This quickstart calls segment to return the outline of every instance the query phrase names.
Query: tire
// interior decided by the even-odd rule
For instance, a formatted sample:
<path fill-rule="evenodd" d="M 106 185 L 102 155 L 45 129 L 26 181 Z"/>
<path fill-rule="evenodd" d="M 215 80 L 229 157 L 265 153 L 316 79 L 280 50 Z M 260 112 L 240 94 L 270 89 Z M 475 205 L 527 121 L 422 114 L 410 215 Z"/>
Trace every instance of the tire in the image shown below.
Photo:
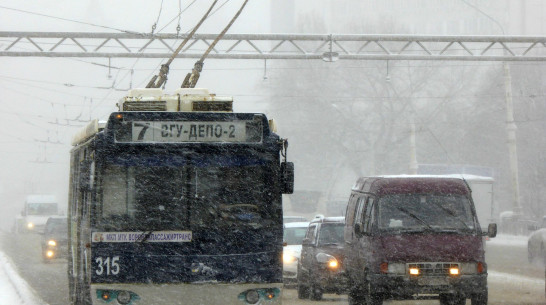
<path fill-rule="evenodd" d="M 297 284 L 298 299 L 308 299 L 310 296 L 309 286 L 305 284 L 304 279 L 303 273 L 302 272 L 298 265 L 297 274 L 297 279 L 296 277 Z"/>
<path fill-rule="evenodd" d="M 467 302 L 466 301 L 465 297 L 460 295 L 454 294 L 442 294 L 438 297 L 440 297 L 440 304 L 443 305 L 463 305 Z"/>
<path fill-rule="evenodd" d="M 373 293 L 372 285 L 369 283 L 367 285 L 368 288 L 366 290 L 366 297 L 365 297 L 367 305 L 382 305 L 383 303 L 383 294 Z"/>
<path fill-rule="evenodd" d="M 311 286 L 310 293 L 310 299 L 315 301 L 319 301 L 321 300 L 323 296 L 323 292 L 321 288 L 316 284 L 312 284 Z"/>
<path fill-rule="evenodd" d="M 299 283 L 297 285 L 298 298 L 301 299 L 305 299 L 309 298 L 310 294 L 309 292 L 309 288 Z"/>
<path fill-rule="evenodd" d="M 487 291 L 484 293 L 482 293 L 474 295 L 471 298 L 471 304 L 474 305 L 487 305 L 488 301 L 488 295 Z"/>
<path fill-rule="evenodd" d="M 348 295 L 348 301 L 349 305 L 366 305 L 365 297 L 363 291 L 362 287 L 358 285 L 350 285 Z"/>

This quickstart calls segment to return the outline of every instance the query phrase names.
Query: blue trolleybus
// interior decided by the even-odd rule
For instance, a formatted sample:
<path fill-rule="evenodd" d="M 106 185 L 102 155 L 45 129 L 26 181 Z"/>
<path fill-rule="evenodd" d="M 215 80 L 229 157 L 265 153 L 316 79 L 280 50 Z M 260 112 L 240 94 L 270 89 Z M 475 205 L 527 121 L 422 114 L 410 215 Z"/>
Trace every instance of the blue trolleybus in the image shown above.
<path fill-rule="evenodd" d="M 118 103 L 119 111 L 112 113 L 106 122 L 94 121 L 74 137 L 71 153 L 69 208 L 69 258 L 68 273 L 71 304 L 90 304 L 280 304 L 282 284 L 282 246 L 283 232 L 281 195 L 293 191 L 293 163 L 286 161 L 287 142 L 274 133 L 273 124 L 262 113 L 232 113 L 232 99 L 218 97 L 203 89 L 179 89 L 169 96 L 160 89 L 134 89 Z"/>

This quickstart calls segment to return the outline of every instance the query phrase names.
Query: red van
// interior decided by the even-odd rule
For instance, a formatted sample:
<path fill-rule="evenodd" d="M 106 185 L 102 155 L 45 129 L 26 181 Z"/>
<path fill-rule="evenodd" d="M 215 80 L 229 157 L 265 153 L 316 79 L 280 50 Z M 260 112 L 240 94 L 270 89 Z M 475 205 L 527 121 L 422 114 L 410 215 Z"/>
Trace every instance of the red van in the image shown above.
<path fill-rule="evenodd" d="M 487 304 L 488 297 L 487 282 L 487 267 L 484 256 L 483 236 L 495 237 L 497 231 L 496 224 L 489 224 L 488 232 L 484 233 L 479 225 L 469 186 L 463 179 L 449 178 L 438 176 L 381 176 L 360 178 L 353 187 L 347 208 L 344 233 L 346 257 L 345 266 L 350 283 L 349 294 L 349 304 L 382 304 L 385 299 L 439 299 L 441 304 L 464 304 L 467 298 L 471 299 L 472 304 Z"/>

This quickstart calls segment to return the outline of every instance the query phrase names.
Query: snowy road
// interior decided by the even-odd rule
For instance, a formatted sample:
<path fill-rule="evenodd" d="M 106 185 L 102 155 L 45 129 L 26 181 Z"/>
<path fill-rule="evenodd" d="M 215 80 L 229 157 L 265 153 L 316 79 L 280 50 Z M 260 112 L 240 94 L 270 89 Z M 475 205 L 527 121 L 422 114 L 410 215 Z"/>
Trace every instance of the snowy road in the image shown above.
<path fill-rule="evenodd" d="M 1 233 L 0 238 L 0 250 L 6 255 L 0 254 L 0 304 L 21 305 L 63 305 L 68 304 L 66 272 L 66 261 L 62 259 L 51 263 L 45 264 L 40 260 L 39 235 L 12 236 Z M 545 294 L 544 269 L 540 266 L 527 263 L 526 237 L 515 237 L 501 236 L 488 242 L 486 254 L 489 266 L 490 304 L 546 304 Z M 296 290 L 292 289 L 286 289 L 283 298 L 284 304 L 319 304 L 344 305 L 348 304 L 346 295 L 327 294 L 322 301 L 298 300 Z M 384 304 L 438 304 L 438 301 L 389 301 Z M 3 300 L 10 300 L 6 304 Z"/>

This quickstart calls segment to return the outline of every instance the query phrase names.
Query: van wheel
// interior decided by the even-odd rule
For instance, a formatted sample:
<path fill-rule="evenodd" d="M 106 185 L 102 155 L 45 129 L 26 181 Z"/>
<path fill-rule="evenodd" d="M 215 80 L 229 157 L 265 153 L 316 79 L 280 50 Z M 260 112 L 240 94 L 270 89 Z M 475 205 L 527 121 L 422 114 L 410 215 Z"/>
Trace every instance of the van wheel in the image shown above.
<path fill-rule="evenodd" d="M 474 305 L 487 305 L 488 301 L 488 294 L 486 290 L 484 293 L 477 294 L 472 296 L 471 299 L 471 304 Z"/>
<path fill-rule="evenodd" d="M 443 305 L 463 305 L 467 302 L 466 301 L 465 297 L 460 295 L 454 294 L 440 294 L 440 304 Z"/>
<path fill-rule="evenodd" d="M 382 305 L 383 303 L 383 297 L 382 295 L 377 293 L 373 293 L 373 291 L 370 283 L 368 283 L 367 286 L 366 295 L 365 300 L 366 298 L 366 304 L 371 305 Z"/>
<path fill-rule="evenodd" d="M 348 301 L 349 305 L 366 305 L 365 299 L 363 294 L 363 290 L 360 286 L 356 285 L 351 285 L 348 295 Z"/>

